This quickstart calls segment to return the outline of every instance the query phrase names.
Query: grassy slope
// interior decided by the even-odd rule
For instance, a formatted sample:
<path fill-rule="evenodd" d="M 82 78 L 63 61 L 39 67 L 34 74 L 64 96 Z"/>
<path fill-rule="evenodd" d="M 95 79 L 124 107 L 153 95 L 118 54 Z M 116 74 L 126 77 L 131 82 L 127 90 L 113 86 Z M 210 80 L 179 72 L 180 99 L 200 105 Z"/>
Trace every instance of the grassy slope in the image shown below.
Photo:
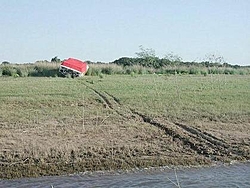
<path fill-rule="evenodd" d="M 54 78 L 0 78 L 0 156 L 1 172 L 0 177 L 8 178 L 15 177 L 68 173 L 79 171 L 90 170 L 110 169 L 171 164 L 202 164 L 212 157 L 196 155 L 200 152 L 199 148 L 192 148 L 191 142 L 195 143 L 200 139 L 193 140 L 194 136 L 187 136 L 186 132 L 179 134 L 179 130 L 171 125 L 172 122 L 179 122 L 188 124 L 206 131 L 229 142 L 234 137 L 239 137 L 240 141 L 235 138 L 235 142 L 249 142 L 249 126 L 250 108 L 250 76 L 227 76 L 223 75 L 202 77 L 203 76 L 165 76 L 149 75 L 132 77 L 132 76 L 120 76 L 90 77 L 78 79 Z M 153 124 L 142 120 L 143 116 L 137 114 L 142 114 L 152 119 L 156 119 L 170 126 L 165 131 L 175 129 L 178 140 Z M 242 131 L 235 136 L 236 129 Z M 246 151 L 244 146 L 241 152 Z M 180 141 L 183 137 L 185 141 Z"/>

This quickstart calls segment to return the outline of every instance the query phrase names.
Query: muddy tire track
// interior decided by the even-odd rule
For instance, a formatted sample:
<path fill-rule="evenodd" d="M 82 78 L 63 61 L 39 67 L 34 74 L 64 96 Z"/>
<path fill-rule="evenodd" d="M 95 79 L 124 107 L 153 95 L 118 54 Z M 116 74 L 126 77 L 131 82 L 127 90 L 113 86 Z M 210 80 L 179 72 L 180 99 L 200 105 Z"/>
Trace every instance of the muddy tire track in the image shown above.
<path fill-rule="evenodd" d="M 109 108 L 109 109 L 113 111 L 124 118 L 127 119 L 129 118 L 129 116 L 122 112 L 126 112 L 126 111 L 117 98 L 105 91 L 103 92 L 98 91 L 95 89 L 85 84 L 86 86 L 96 94 L 97 94 L 98 97 L 104 102 L 104 106 Z"/>
<path fill-rule="evenodd" d="M 128 109 L 130 113 L 129 117 L 125 116 L 118 111 L 118 110 L 112 107 L 116 105 L 113 105 L 114 103 L 124 110 L 124 108 L 120 102 L 116 102 L 119 101 L 117 98 L 105 91 L 104 90 L 105 95 L 100 92 L 89 86 L 86 86 L 90 89 L 100 97 L 110 109 L 114 110 L 119 115 L 128 119 L 133 119 L 136 121 L 138 121 L 138 119 L 142 122 L 152 125 L 160 129 L 165 131 L 165 134 L 170 136 L 174 139 L 173 140 L 177 138 L 183 142 L 185 146 L 186 145 L 187 145 L 193 150 L 200 154 L 206 153 L 206 150 L 202 151 L 202 149 L 191 141 L 186 137 L 184 137 L 174 131 L 174 129 L 166 127 L 166 126 L 155 121 L 154 121 L 148 117 L 132 109 Z M 105 94 L 109 96 L 112 100 L 112 103 L 108 98 Z"/>
<path fill-rule="evenodd" d="M 206 131 L 202 131 L 197 128 L 189 126 L 179 123 L 173 123 L 177 126 L 192 134 L 199 136 L 200 136 L 205 139 L 211 142 L 211 143 L 220 145 L 226 147 L 226 143 L 223 140 L 216 137 L 210 134 L 205 132 Z"/>
<path fill-rule="evenodd" d="M 191 136 L 192 134 L 196 139 L 202 143 L 208 144 L 207 145 L 215 150 L 217 150 L 216 153 L 220 153 L 227 154 L 227 155 L 231 153 L 227 150 L 231 147 L 230 146 L 220 139 L 213 136 L 209 136 L 209 134 L 206 134 L 202 131 L 196 128 L 182 124 L 178 123 L 173 123 L 177 126 L 182 129 L 186 132 Z"/>
<path fill-rule="evenodd" d="M 168 122 L 167 125 L 165 122 L 164 124 L 156 121 L 151 118 L 132 109 L 131 110 L 132 112 L 142 118 L 144 122 L 148 123 L 161 129 L 164 130 L 167 135 L 172 136 L 174 141 L 177 137 L 183 144 L 184 145 L 191 147 L 190 148 L 199 154 L 212 159 L 218 160 L 218 158 L 229 158 L 234 159 L 243 158 L 247 159 L 249 158 L 247 154 L 244 154 L 245 151 L 240 149 L 239 143 L 238 142 L 235 146 L 222 140 L 210 134 L 193 127 L 178 123 L 172 123 Z"/>
<path fill-rule="evenodd" d="M 224 147 L 219 147 L 211 143 L 207 140 L 192 134 L 191 134 L 183 129 L 176 125 L 171 123 L 167 124 L 163 124 L 156 121 L 138 112 L 132 110 L 132 111 L 143 119 L 143 121 L 159 128 L 165 131 L 166 134 L 172 137 L 173 137 L 173 141 L 177 141 L 175 140 L 177 139 L 182 142 L 182 144 L 189 147 L 197 153 L 204 156 L 209 157 L 212 155 L 215 156 L 221 156 L 223 152 L 223 154 L 229 154 L 222 148 Z"/>
<path fill-rule="evenodd" d="M 107 107 L 113 110 L 115 109 L 113 107 L 112 104 L 105 95 L 92 88 L 88 87 L 95 92 L 105 103 Z"/>
<path fill-rule="evenodd" d="M 131 108 L 128 108 L 121 104 L 119 99 L 114 96 L 106 91 L 100 92 L 89 86 L 86 86 L 89 88 L 99 96 L 105 103 L 108 107 L 122 117 L 130 120 L 139 121 L 149 124 L 158 128 L 164 131 L 166 135 L 172 137 L 174 143 L 177 140 L 183 144 L 182 145 L 191 149 L 196 153 L 203 156 L 210 158 L 221 158 L 225 157 L 234 158 L 238 156 L 242 156 L 239 148 L 234 145 L 225 142 L 225 141 L 197 128 L 180 123 L 176 122 L 175 123 L 169 122 L 160 123 L 160 122 L 153 119 Z M 123 113 L 126 112 L 126 115 Z"/>
<path fill-rule="evenodd" d="M 198 141 L 202 142 L 203 140 L 207 142 L 217 153 L 221 153 L 224 156 L 239 158 L 243 157 L 247 159 L 249 158 L 247 154 L 245 156 L 244 151 L 245 153 L 244 148 L 242 151 L 241 147 L 243 146 L 243 149 L 246 145 L 248 147 L 247 143 L 238 143 L 232 144 L 234 143 L 228 143 L 225 141 L 213 135 L 199 129 L 192 126 L 188 126 L 180 123 L 175 123 L 175 125 L 181 128 L 185 131 L 196 136 Z"/>
<path fill-rule="evenodd" d="M 111 94 L 105 91 L 105 93 L 109 96 L 119 105 L 121 105 L 120 100 Z"/>
<path fill-rule="evenodd" d="M 155 121 L 148 117 L 142 114 L 131 109 L 131 112 L 136 115 L 142 118 L 144 122 L 157 127 L 160 129 L 165 131 L 165 134 L 171 136 L 173 139 L 174 141 L 177 137 L 181 142 L 182 140 L 183 144 L 188 146 L 193 150 L 200 154 L 202 154 L 206 152 L 202 150 L 199 146 L 194 143 L 188 138 L 183 136 L 175 131 L 173 128 L 169 127 L 166 126 L 160 123 Z"/>

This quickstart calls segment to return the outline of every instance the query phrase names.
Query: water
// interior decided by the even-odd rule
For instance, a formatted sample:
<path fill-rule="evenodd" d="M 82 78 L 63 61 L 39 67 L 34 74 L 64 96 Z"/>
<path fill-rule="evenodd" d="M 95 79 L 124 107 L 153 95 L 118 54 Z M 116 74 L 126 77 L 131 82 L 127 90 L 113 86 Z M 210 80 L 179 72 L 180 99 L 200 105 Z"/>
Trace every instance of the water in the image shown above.
<path fill-rule="evenodd" d="M 226 166 L 225 165 L 202 168 L 185 168 L 175 170 L 166 168 L 137 170 L 133 172 L 123 172 L 117 173 L 105 172 L 81 174 L 66 176 L 45 177 L 37 178 L 30 178 L 11 180 L 0 180 L 0 187 L 6 188 L 13 187 L 24 188 L 28 187 L 41 188 L 52 188 L 87 187 L 135 187 L 148 187 L 152 188 L 165 187 L 177 187 L 178 183 L 181 188 L 191 187 L 189 188 L 202 187 L 250 187 L 250 163 L 244 163 L 240 164 L 237 164 Z"/>

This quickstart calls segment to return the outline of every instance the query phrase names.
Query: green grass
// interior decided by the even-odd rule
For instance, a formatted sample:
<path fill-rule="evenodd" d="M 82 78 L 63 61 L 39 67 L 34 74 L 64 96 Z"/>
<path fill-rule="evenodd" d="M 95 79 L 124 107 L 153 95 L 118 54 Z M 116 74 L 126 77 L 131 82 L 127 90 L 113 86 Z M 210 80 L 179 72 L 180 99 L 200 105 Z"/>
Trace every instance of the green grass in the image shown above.
<path fill-rule="evenodd" d="M 163 116 L 168 118 L 171 120 L 181 119 L 183 121 L 208 120 L 233 121 L 248 121 L 250 114 L 250 77 L 248 76 L 211 75 L 206 77 L 202 76 L 169 76 L 145 75 L 136 77 L 126 76 L 108 76 L 100 82 L 94 78 L 86 78 L 94 81 L 93 87 L 99 90 L 104 90 L 110 93 L 120 100 L 122 104 L 152 116 Z"/>
<path fill-rule="evenodd" d="M 56 121 L 64 125 L 73 124 L 71 123 L 82 125 L 83 118 L 90 125 L 97 114 L 101 116 L 115 115 L 112 110 L 104 107 L 103 100 L 90 89 L 89 87 L 101 92 L 107 92 L 116 97 L 123 106 L 143 113 L 153 117 L 163 117 L 173 121 L 179 120 L 187 122 L 205 121 L 240 122 L 244 122 L 249 121 L 250 113 L 250 76 L 232 76 L 228 75 L 198 76 L 168 76 L 146 75 L 133 76 L 127 75 L 107 75 L 102 78 L 98 77 L 86 77 L 78 79 L 54 78 L 33 78 L 29 77 L 23 78 L 0 78 L 0 118 L 1 126 L 9 127 L 24 126 L 33 126 L 39 123 L 46 123 Z"/>
<path fill-rule="evenodd" d="M 168 165 L 186 165 L 209 164 L 212 159 L 199 155 L 198 150 L 191 150 L 190 142 L 194 145 L 204 145 L 203 149 L 216 147 L 215 145 L 209 146 L 212 142 L 206 139 L 202 141 L 199 136 L 187 132 L 174 123 L 189 124 L 192 130 L 196 130 L 199 134 L 212 133 L 233 147 L 238 143 L 238 151 L 245 159 L 249 159 L 248 141 L 250 109 L 250 76 L 214 75 L 203 76 L 177 75 L 168 76 L 152 74 L 135 75 L 116 75 L 90 76 L 74 79 L 57 77 L 53 78 L 39 77 L 0 77 L 0 168 L 0 177 L 9 178 L 51 175 L 97 170 L 127 169 L 131 168 Z M 152 123 L 143 122 L 143 116 L 162 124 L 168 133 Z M 236 159 L 225 155 L 225 160 Z M 200 130 L 191 127 L 199 127 Z M 204 122 L 204 127 L 200 127 Z M 175 134 L 171 135 L 172 130 Z M 234 134 L 239 129 L 238 133 Z"/>
<path fill-rule="evenodd" d="M 91 101 L 87 98 L 91 98 L 91 94 L 89 90 L 86 90 L 86 86 L 82 85 L 76 80 L 71 79 L 49 78 L 28 78 L 17 79 L 9 78 L 0 79 L 1 90 L 0 93 L 0 116 L 2 120 L 1 122 L 5 122 L 9 126 L 13 126 L 17 125 L 28 126 L 33 125 L 39 123 L 44 123 L 52 121 L 56 121 L 64 123 L 69 123 L 74 121 L 75 117 L 82 117 L 82 107 L 84 104 L 84 100 Z M 88 113 L 88 111 L 84 113 Z"/>

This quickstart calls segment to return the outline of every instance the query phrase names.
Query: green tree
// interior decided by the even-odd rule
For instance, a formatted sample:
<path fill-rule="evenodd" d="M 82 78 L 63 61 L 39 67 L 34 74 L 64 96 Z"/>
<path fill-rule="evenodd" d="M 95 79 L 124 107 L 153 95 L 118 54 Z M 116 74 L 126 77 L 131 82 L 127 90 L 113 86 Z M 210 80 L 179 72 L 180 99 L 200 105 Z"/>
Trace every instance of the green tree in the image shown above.
<path fill-rule="evenodd" d="M 138 56 L 137 57 L 146 59 L 147 58 L 152 57 L 150 58 L 155 58 L 156 57 L 155 52 L 156 51 L 150 48 L 146 48 L 146 50 L 141 44 L 139 47 L 141 51 L 139 52 L 134 53 Z"/>
<path fill-rule="evenodd" d="M 225 62 L 226 64 L 226 62 L 223 56 L 214 54 L 208 54 L 207 56 L 206 54 L 205 61 L 210 63 L 208 64 L 211 66 L 219 67 L 222 67 Z"/>
<path fill-rule="evenodd" d="M 54 62 L 57 63 L 62 61 L 57 57 L 59 56 L 56 56 L 52 58 L 51 61 L 52 62 Z"/>
<path fill-rule="evenodd" d="M 135 54 L 138 55 L 136 56 L 142 60 L 140 63 L 142 66 L 149 67 L 159 68 L 160 66 L 160 61 L 158 57 L 156 57 L 155 50 L 154 50 L 150 48 L 146 48 L 146 50 L 142 45 L 138 48 L 140 48 L 140 52 L 136 52 Z"/>
<path fill-rule="evenodd" d="M 3 61 L 2 64 L 3 65 L 7 65 L 11 63 L 7 61 Z"/>
<path fill-rule="evenodd" d="M 182 58 L 178 55 L 173 53 L 174 52 L 169 52 L 171 53 L 166 54 L 164 58 L 165 59 L 171 62 L 172 63 L 178 63 L 182 62 Z"/>

